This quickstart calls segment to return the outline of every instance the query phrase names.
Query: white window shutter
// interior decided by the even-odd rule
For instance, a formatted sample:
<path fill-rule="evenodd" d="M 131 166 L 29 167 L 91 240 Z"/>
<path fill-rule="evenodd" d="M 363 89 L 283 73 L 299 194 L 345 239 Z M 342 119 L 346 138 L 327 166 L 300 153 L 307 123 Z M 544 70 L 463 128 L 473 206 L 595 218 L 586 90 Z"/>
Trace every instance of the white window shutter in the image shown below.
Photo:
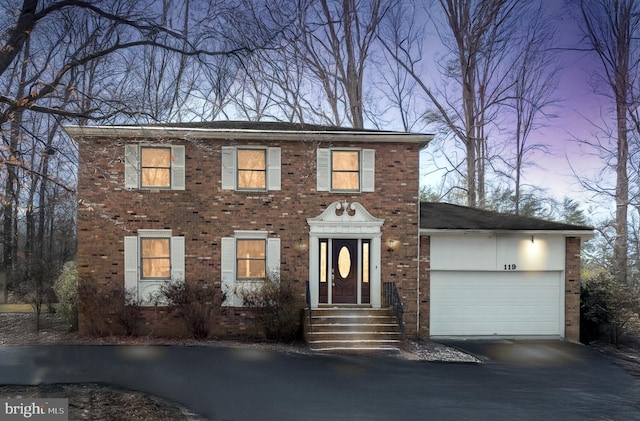
<path fill-rule="evenodd" d="M 226 294 L 226 300 L 221 304 L 224 306 L 238 306 L 242 304 L 236 304 L 239 299 L 235 293 L 235 281 L 236 277 L 235 273 L 236 265 L 236 250 L 235 239 L 230 237 L 225 237 L 221 239 L 221 286 L 222 292 Z"/>
<path fill-rule="evenodd" d="M 329 191 L 331 183 L 330 182 L 331 171 L 330 170 L 330 149 L 326 148 L 317 148 L 317 191 Z"/>
<path fill-rule="evenodd" d="M 125 147 L 124 161 L 125 177 L 125 188 L 130 189 L 137 189 L 139 185 L 140 166 L 139 161 L 140 150 L 138 144 L 126 144 Z"/>
<path fill-rule="evenodd" d="M 364 149 L 362 150 L 361 183 L 361 192 L 375 192 L 375 149 Z"/>
<path fill-rule="evenodd" d="M 173 145 L 172 148 L 171 177 L 171 189 L 176 190 L 185 190 L 185 145 Z"/>
<path fill-rule="evenodd" d="M 184 281 L 185 275 L 185 238 L 181 236 L 177 236 L 175 237 L 171 237 L 170 255 L 171 263 L 171 274 L 172 280 L 177 281 Z"/>
<path fill-rule="evenodd" d="M 124 286 L 126 290 L 134 292 L 136 299 L 138 296 L 138 267 L 139 263 L 138 256 L 138 236 L 126 236 L 124 239 Z"/>
<path fill-rule="evenodd" d="M 281 147 L 270 147 L 267 151 L 268 156 L 267 159 L 267 170 L 268 190 L 272 190 L 277 191 L 281 190 Z"/>
<path fill-rule="evenodd" d="M 236 187 L 236 163 L 236 147 L 222 147 L 221 161 L 222 173 L 222 190 L 234 190 Z"/>
<path fill-rule="evenodd" d="M 280 238 L 268 238 L 267 241 L 267 251 L 266 262 L 267 276 L 271 275 L 271 274 L 275 275 L 278 280 L 280 279 L 280 262 L 281 258 L 280 253 Z"/>

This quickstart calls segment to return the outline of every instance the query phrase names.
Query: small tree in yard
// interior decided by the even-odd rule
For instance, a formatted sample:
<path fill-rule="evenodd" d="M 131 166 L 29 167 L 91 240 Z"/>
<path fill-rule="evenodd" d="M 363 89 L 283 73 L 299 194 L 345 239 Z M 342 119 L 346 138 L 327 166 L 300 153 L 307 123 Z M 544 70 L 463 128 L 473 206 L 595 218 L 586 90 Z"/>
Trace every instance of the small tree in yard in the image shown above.
<path fill-rule="evenodd" d="M 64 264 L 62 271 L 54 285 L 54 290 L 58 299 L 58 306 L 57 310 L 62 316 L 68 326 L 70 331 L 76 331 L 78 328 L 78 275 L 76 262 L 71 261 Z"/>
<path fill-rule="evenodd" d="M 598 338 L 601 331 L 608 332 L 611 343 L 617 346 L 625 335 L 633 333 L 640 314 L 640 291 L 616 280 L 613 274 L 603 270 L 599 270 L 592 274 L 587 275 L 581 287 L 581 339 L 584 343 Z"/>
<path fill-rule="evenodd" d="M 36 314 L 36 320 L 35 329 L 39 333 L 40 325 L 40 317 L 43 304 L 50 304 L 54 301 L 53 292 L 53 285 L 57 277 L 57 270 L 50 262 L 34 259 L 25 266 L 29 269 L 25 270 L 22 278 L 18 284 L 15 291 L 20 300 L 31 305 Z"/>
<path fill-rule="evenodd" d="M 204 281 L 192 282 L 188 282 L 181 280 L 174 280 L 162 286 L 160 292 L 157 303 L 165 302 L 171 308 L 176 310 L 185 323 L 189 332 L 194 339 L 203 339 L 207 338 L 210 332 L 211 324 L 216 310 L 225 299 L 224 294 L 218 300 L 218 293 L 213 284 Z"/>
<path fill-rule="evenodd" d="M 301 313 L 304 307 L 301 297 L 294 291 L 292 283 L 282 280 L 275 274 L 270 274 L 266 280 L 251 284 L 237 291 L 243 301 L 243 305 L 254 310 L 257 322 L 262 326 L 266 339 L 282 341 L 293 341 L 299 337 L 301 324 Z"/>

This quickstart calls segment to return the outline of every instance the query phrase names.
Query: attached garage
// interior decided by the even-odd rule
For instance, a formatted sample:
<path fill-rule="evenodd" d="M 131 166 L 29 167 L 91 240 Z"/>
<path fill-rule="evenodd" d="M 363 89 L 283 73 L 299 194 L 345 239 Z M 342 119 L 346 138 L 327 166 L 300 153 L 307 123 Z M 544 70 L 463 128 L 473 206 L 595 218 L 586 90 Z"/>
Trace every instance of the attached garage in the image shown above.
<path fill-rule="evenodd" d="M 441 203 L 421 203 L 421 255 L 428 247 L 429 259 L 425 261 L 429 268 L 423 272 L 428 281 L 421 283 L 421 288 L 428 288 L 428 305 L 423 309 L 429 313 L 420 315 L 422 323 L 428 322 L 429 336 L 502 337 L 556 337 L 578 340 L 579 326 L 580 241 L 594 235 L 591 228 L 487 211 Z"/>

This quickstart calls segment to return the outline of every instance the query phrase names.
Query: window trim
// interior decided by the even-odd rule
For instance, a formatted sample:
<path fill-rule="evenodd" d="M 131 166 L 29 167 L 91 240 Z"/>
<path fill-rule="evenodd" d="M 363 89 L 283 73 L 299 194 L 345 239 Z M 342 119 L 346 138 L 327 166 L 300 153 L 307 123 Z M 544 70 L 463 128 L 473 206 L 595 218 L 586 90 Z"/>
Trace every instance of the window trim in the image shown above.
<path fill-rule="evenodd" d="M 185 271 L 185 237 L 172 235 L 172 230 L 152 230 L 142 229 L 137 231 L 137 235 L 124 237 L 124 283 L 125 289 L 134 293 L 136 299 L 142 299 L 142 305 L 151 305 L 155 304 L 148 298 L 152 298 L 152 294 L 162 285 L 172 281 L 184 281 Z M 170 249 L 170 278 L 142 278 L 142 259 L 141 240 L 146 238 L 153 239 L 161 239 L 168 238 Z"/>
<path fill-rule="evenodd" d="M 267 191 L 269 184 L 269 165 L 268 149 L 265 147 L 253 147 L 249 146 L 245 147 L 244 146 L 235 148 L 235 163 L 236 161 L 235 170 L 235 182 L 236 190 L 241 191 Z M 262 151 L 264 155 L 264 170 L 246 169 L 240 168 L 239 159 L 239 153 L 242 151 Z M 264 172 L 264 187 L 240 187 L 240 171 L 260 172 Z"/>
<path fill-rule="evenodd" d="M 142 142 L 126 144 L 124 148 L 124 188 L 131 190 L 185 190 L 186 183 L 185 176 L 186 161 L 185 150 L 185 145 L 165 143 L 159 143 Z M 142 186 L 142 148 L 170 148 L 171 157 L 170 160 L 170 186 Z"/>
<path fill-rule="evenodd" d="M 330 191 L 338 193 L 345 193 L 362 192 L 362 153 L 361 149 L 353 149 L 331 148 L 330 151 L 329 167 L 330 187 Z M 357 160 L 358 166 L 357 170 L 334 170 L 334 153 L 338 153 L 343 152 L 349 152 L 357 154 Z M 344 173 L 351 174 L 356 173 L 358 177 L 358 187 L 355 189 L 338 189 L 334 187 L 334 173 Z"/>
<path fill-rule="evenodd" d="M 226 296 L 223 306 L 228 307 L 243 307 L 242 299 L 238 293 L 237 288 L 240 286 L 262 283 L 269 275 L 274 274 L 279 280 L 280 274 L 281 252 L 281 241 L 280 237 L 270 237 L 268 231 L 240 230 L 235 230 L 232 237 L 221 237 L 221 287 Z M 237 240 L 265 240 L 265 278 L 237 278 Z"/>
<path fill-rule="evenodd" d="M 262 281 L 266 280 L 268 275 L 267 266 L 267 239 L 243 238 L 236 238 L 235 244 L 236 250 L 235 256 L 236 268 L 236 281 L 250 281 L 248 282 Z M 257 257 L 241 257 L 238 252 L 239 244 L 245 241 L 262 241 L 264 257 L 261 258 Z M 254 262 L 259 261 L 263 262 L 264 270 L 264 277 L 240 277 L 240 269 L 241 263 L 250 262 Z"/>
<path fill-rule="evenodd" d="M 281 191 L 281 146 L 275 146 L 271 147 L 258 145 L 240 145 L 236 146 L 221 146 L 221 186 L 222 190 L 232 190 L 240 192 L 254 192 L 277 191 Z M 238 175 L 238 150 L 265 150 L 265 188 L 239 188 Z"/>
<path fill-rule="evenodd" d="M 147 236 L 139 237 L 138 245 L 139 243 L 139 253 L 140 281 L 156 281 L 160 280 L 163 281 L 167 280 L 171 280 L 171 257 L 172 253 L 171 242 L 171 236 L 163 237 Z M 145 260 L 160 260 L 160 259 L 169 261 L 169 276 L 163 277 L 144 276 L 144 267 Z M 148 241 L 151 240 L 166 240 L 168 244 L 169 253 L 167 257 L 145 257 L 143 251 L 144 250 L 143 243 L 144 241 Z"/>
<path fill-rule="evenodd" d="M 347 194 L 375 192 L 375 180 L 376 150 L 363 148 L 330 148 L 317 148 L 316 167 L 316 191 L 321 192 L 327 192 L 339 194 Z M 359 190 L 343 190 L 333 189 L 333 176 L 332 151 L 359 151 Z"/>
<path fill-rule="evenodd" d="M 139 189 L 154 189 L 171 190 L 173 185 L 173 178 L 172 163 L 174 159 L 174 152 L 171 146 L 159 145 L 140 145 L 139 154 L 139 174 L 140 172 L 139 181 Z M 169 163 L 168 167 L 144 166 L 143 161 L 143 151 L 151 149 L 164 150 L 168 150 L 169 154 Z M 145 169 L 164 169 L 168 170 L 169 176 L 169 182 L 167 186 L 143 185 L 143 174 Z"/>

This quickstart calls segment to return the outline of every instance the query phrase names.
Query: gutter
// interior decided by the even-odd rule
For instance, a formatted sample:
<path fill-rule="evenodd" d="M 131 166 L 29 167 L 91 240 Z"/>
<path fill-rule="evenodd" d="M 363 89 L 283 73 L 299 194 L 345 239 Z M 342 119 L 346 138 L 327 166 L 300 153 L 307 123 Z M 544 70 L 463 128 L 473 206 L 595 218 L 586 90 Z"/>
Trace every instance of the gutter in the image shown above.
<path fill-rule="evenodd" d="M 594 237 L 594 230 L 539 230 L 531 229 L 527 230 L 481 229 L 441 229 L 421 228 L 419 231 L 420 236 L 427 235 L 436 235 L 440 234 L 449 235 L 457 235 L 462 236 L 472 234 L 497 235 L 511 235 L 515 236 L 519 235 L 528 236 L 542 235 L 549 236 L 580 237 L 582 241 L 586 241 Z"/>
<path fill-rule="evenodd" d="M 328 131 L 313 130 L 307 131 L 273 130 L 216 128 L 194 128 L 172 127 L 168 125 L 167 127 L 147 126 L 62 126 L 66 133 L 72 137 L 142 138 L 167 138 L 186 139 L 237 140 L 257 140 L 264 141 L 267 136 L 276 140 L 289 141 L 312 140 L 319 140 L 341 142 L 362 142 L 364 137 L 367 142 L 378 143 L 413 143 L 420 144 L 423 149 L 433 138 L 434 134 L 423 134 L 396 132 L 356 131 Z"/>

